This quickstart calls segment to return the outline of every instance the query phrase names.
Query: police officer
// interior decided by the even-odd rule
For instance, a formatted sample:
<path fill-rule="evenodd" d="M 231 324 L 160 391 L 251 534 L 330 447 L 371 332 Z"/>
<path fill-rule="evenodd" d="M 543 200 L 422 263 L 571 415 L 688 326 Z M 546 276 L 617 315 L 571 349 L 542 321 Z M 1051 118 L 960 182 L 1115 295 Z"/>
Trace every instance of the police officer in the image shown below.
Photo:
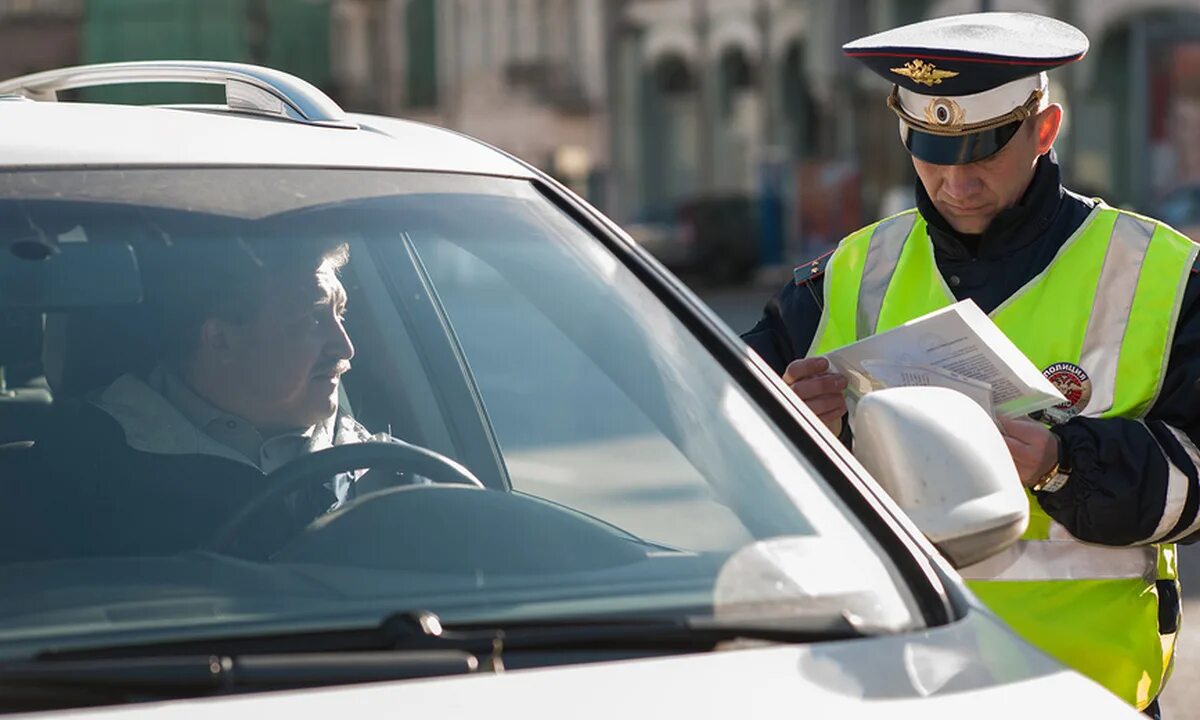
<path fill-rule="evenodd" d="M 769 302 L 759 323 L 743 336 L 831 429 L 849 443 L 843 380 L 820 355 L 962 299 L 972 298 L 1061 391 L 1068 401 L 1039 419 L 1003 420 L 1003 433 L 1031 503 L 1031 522 L 1022 540 L 1000 556 L 962 570 L 977 595 L 1027 639 L 1153 716 L 1172 659 L 1180 609 L 1173 542 L 1194 540 L 1200 525 L 1200 396 L 1200 284 L 1193 279 L 1198 246 L 1165 225 L 1064 190 L 1053 150 L 1064 112 L 1049 96 L 1046 71 L 1081 58 L 1089 48 L 1085 35 L 1066 23 L 1030 14 L 984 13 L 935 19 L 876 34 L 844 45 L 845 52 L 894 84 L 888 100 L 917 174 L 916 207 L 851 234 L 830 254 L 797 269 L 794 280 Z"/>

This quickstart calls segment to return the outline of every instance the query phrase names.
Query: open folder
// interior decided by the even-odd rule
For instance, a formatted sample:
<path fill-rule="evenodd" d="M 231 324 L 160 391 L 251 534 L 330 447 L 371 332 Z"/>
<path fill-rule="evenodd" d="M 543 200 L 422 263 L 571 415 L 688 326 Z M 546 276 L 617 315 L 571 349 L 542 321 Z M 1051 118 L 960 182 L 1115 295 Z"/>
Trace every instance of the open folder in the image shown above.
<path fill-rule="evenodd" d="M 1061 393 L 974 303 L 968 299 L 910 321 L 902 325 L 825 354 L 832 368 L 847 377 L 851 397 L 859 397 L 877 389 L 904 386 L 936 386 L 956 390 L 973 399 L 994 417 L 1017 417 L 1031 414 L 1067 402 Z"/>

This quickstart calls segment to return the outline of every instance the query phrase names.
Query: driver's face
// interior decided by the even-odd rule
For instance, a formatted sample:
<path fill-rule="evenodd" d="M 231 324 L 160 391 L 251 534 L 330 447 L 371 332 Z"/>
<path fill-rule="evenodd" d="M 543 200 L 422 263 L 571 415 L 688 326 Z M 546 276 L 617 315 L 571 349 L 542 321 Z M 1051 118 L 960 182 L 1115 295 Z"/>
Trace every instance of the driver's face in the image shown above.
<path fill-rule="evenodd" d="M 312 426 L 329 417 L 337 408 L 337 393 L 341 375 L 348 370 L 355 350 L 342 322 L 346 307 L 346 293 L 331 262 L 326 262 L 313 273 L 276 277 L 268 281 L 258 315 L 244 325 L 233 330 L 235 340 L 229 358 L 228 377 L 239 398 L 242 414 L 264 432 L 294 430 Z"/>

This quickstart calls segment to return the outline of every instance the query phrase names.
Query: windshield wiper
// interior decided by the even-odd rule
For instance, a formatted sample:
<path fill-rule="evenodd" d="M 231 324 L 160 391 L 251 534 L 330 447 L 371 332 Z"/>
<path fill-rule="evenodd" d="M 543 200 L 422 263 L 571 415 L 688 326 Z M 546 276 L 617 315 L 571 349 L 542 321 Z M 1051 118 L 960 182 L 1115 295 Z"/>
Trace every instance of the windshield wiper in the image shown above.
<path fill-rule="evenodd" d="M 480 666 L 474 655 L 458 650 L 421 650 L 417 651 L 225 656 L 160 656 L 79 660 L 39 660 L 0 664 L 0 706 L 5 711 L 50 709 L 168 698 L 194 697 L 225 693 L 291 689 L 357 683 L 400 680 L 474 673 Z"/>
<path fill-rule="evenodd" d="M 863 637 L 864 633 L 852 618 L 845 613 L 797 618 L 729 621 L 705 616 L 684 616 L 660 618 L 595 617 L 509 621 L 497 624 L 469 623 L 448 626 L 437 640 L 479 652 L 484 648 L 465 644 L 468 640 L 499 639 L 506 650 L 576 650 L 592 648 L 665 650 L 708 650 L 719 644 L 736 641 L 754 641 L 789 644 L 851 639 Z"/>
<path fill-rule="evenodd" d="M 36 661 L 49 663 L 75 660 L 137 658 L 169 656 L 218 657 L 230 656 L 452 650 L 483 656 L 495 653 L 498 640 L 502 649 L 567 650 L 594 648 L 709 649 L 719 643 L 737 640 L 753 640 L 777 643 L 803 643 L 858 638 L 866 634 L 861 623 L 845 612 L 796 617 L 726 620 L 700 614 L 645 617 L 616 615 L 467 622 L 444 626 L 438 615 L 424 610 L 394 613 L 377 624 L 338 629 L 253 635 L 231 635 L 103 647 L 48 650 L 36 655 Z M 0 664 L 0 682 L 5 678 Z"/>
<path fill-rule="evenodd" d="M 230 637 L 43 652 L 31 660 L 0 663 L 0 704 L 5 710 L 58 708 L 129 701 L 306 687 L 503 671 L 505 653 L 526 663 L 530 652 L 539 656 L 541 665 L 559 662 L 545 653 L 565 652 L 580 659 L 610 651 L 654 654 L 707 651 L 732 642 L 802 643 L 863 637 L 857 622 L 847 614 L 731 622 L 708 617 L 683 615 L 661 618 L 609 616 L 460 624 L 444 627 L 436 614 L 420 611 L 393 614 L 377 625 L 339 630 L 242 637 Z"/>
<path fill-rule="evenodd" d="M 415 678 L 468 673 L 478 670 L 478 660 L 469 653 L 453 650 L 422 650 L 398 652 L 333 653 L 227 656 L 154 656 L 134 658 L 79 660 L 39 660 L 0 664 L 0 686 L 19 683 L 56 684 L 73 687 L 141 689 L 148 692 L 161 691 L 208 690 L 294 687 Z"/>

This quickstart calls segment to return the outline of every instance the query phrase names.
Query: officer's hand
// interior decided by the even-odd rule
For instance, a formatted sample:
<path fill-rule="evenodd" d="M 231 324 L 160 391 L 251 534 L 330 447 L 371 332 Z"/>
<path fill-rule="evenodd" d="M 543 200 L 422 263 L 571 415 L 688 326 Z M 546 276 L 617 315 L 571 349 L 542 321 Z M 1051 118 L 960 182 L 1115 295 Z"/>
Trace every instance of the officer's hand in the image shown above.
<path fill-rule="evenodd" d="M 835 372 L 829 372 L 829 361 L 821 356 L 792 361 L 787 367 L 782 377 L 783 381 L 795 392 L 835 435 L 840 434 L 844 417 L 847 411 L 846 401 L 843 392 L 847 386 L 846 378 Z"/>
<path fill-rule="evenodd" d="M 1031 487 L 1056 465 L 1059 455 L 1059 438 L 1040 423 L 1029 420 L 1000 418 L 1002 435 L 1010 451 L 1022 483 L 1025 487 Z"/>

